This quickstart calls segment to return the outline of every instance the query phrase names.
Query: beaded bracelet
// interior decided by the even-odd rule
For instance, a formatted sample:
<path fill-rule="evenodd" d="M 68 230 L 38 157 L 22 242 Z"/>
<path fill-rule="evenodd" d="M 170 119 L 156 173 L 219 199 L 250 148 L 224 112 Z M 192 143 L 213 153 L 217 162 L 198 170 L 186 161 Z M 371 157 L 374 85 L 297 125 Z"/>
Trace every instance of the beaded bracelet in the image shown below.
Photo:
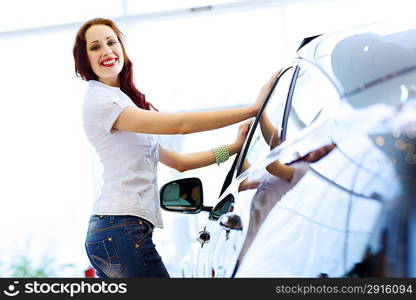
<path fill-rule="evenodd" d="M 213 151 L 216 161 L 217 165 L 226 161 L 229 159 L 230 155 L 228 148 L 225 146 L 221 146 L 210 149 Z"/>

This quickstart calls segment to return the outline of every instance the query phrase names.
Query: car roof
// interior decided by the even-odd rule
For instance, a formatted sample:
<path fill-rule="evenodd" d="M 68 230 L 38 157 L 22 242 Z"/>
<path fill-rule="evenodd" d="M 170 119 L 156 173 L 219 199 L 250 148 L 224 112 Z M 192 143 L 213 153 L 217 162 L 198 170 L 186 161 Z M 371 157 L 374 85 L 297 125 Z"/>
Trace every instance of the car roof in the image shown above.
<path fill-rule="evenodd" d="M 322 70 L 337 87 L 342 97 L 359 92 L 364 89 L 410 72 L 416 73 L 416 23 L 395 22 L 391 21 L 362 26 L 339 32 L 319 36 L 315 38 L 297 52 L 297 59 L 309 61 Z"/>

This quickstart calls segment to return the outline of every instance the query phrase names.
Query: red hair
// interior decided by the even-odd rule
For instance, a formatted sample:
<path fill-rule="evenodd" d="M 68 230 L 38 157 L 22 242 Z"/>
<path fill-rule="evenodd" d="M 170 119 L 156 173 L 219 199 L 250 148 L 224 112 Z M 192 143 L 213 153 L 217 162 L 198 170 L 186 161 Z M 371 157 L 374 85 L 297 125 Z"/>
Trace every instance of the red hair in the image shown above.
<path fill-rule="evenodd" d="M 93 25 L 105 25 L 110 27 L 115 33 L 122 47 L 124 58 L 124 65 L 119 75 L 120 77 L 120 89 L 131 98 L 132 101 L 139 107 L 143 109 L 150 110 L 150 106 L 156 110 L 152 104 L 146 101 L 145 96 L 134 86 L 133 69 L 133 65 L 126 53 L 123 41 L 123 34 L 115 24 L 114 22 L 108 19 L 99 18 L 95 18 L 84 23 L 79 30 L 77 34 L 73 50 L 75 65 L 75 71 L 76 75 L 86 81 L 93 80 L 98 80 L 98 76 L 93 71 L 88 60 L 85 35 L 86 31 Z"/>

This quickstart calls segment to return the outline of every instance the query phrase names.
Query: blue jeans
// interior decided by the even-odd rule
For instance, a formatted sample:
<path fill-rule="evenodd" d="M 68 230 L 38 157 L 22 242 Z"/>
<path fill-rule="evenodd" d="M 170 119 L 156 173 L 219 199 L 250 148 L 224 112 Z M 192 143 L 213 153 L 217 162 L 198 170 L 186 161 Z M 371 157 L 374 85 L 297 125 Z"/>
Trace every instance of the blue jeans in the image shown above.
<path fill-rule="evenodd" d="M 88 257 L 97 274 L 101 278 L 126 278 L 149 277 L 170 277 L 152 241 L 153 225 L 149 222 L 141 218 L 133 216 L 91 216 L 85 244 Z"/>

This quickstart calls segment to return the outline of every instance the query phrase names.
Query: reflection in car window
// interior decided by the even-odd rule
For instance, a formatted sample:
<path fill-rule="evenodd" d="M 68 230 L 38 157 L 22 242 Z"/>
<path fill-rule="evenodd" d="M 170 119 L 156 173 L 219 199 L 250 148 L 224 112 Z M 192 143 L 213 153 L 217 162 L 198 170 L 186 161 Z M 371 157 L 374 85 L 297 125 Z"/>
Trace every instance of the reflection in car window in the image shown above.
<path fill-rule="evenodd" d="M 297 79 L 291 105 L 292 105 L 286 127 L 286 138 L 289 139 L 296 135 L 300 131 L 314 122 L 318 120 L 323 120 L 329 115 L 334 114 L 335 109 L 340 100 L 339 94 L 333 85 L 321 71 L 312 65 L 305 63 L 302 66 Z"/>
<path fill-rule="evenodd" d="M 293 69 L 289 69 L 281 76 L 271 98 L 268 103 L 266 108 L 262 114 L 262 118 L 267 118 L 270 126 L 273 129 L 267 138 L 262 134 L 262 129 L 259 122 L 256 128 L 246 156 L 246 163 L 252 164 L 264 157 L 268 154 L 273 145 L 273 140 L 280 136 L 283 116 L 288 92 L 293 73 Z"/>

